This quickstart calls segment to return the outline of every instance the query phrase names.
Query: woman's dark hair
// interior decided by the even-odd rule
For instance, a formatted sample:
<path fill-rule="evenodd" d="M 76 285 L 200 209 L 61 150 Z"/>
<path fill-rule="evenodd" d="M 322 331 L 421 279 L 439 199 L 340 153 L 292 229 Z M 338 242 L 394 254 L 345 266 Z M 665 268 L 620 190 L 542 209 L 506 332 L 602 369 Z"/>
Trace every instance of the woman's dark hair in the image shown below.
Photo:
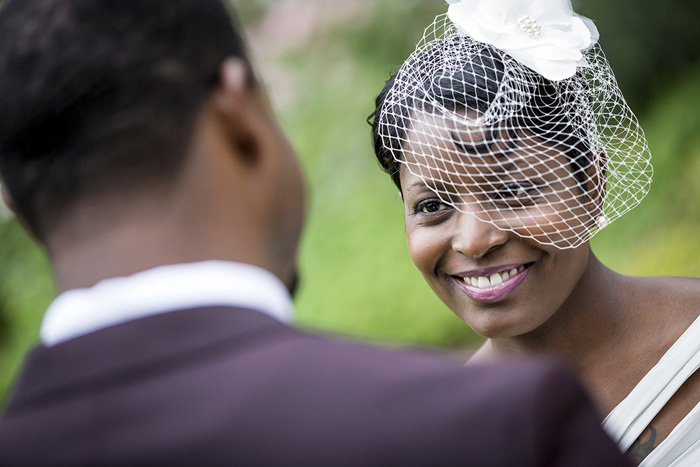
<path fill-rule="evenodd" d="M 412 114 L 419 108 L 425 110 L 426 102 L 451 112 L 457 112 L 469 110 L 482 114 L 488 110 L 494 100 L 510 92 L 504 82 L 511 77 L 507 76 L 506 69 L 511 67 L 512 58 L 490 46 L 474 47 L 475 42 L 461 36 L 453 36 L 439 41 L 423 53 L 414 56 L 403 66 L 410 68 L 412 73 L 420 75 L 410 92 L 406 92 L 406 84 L 396 82 L 401 70 L 391 77 L 376 99 L 376 108 L 367 120 L 372 128 L 373 145 L 377 159 L 383 170 L 389 174 L 396 185 L 401 189 L 399 174 L 400 163 L 397 159 L 403 151 L 402 143 L 410 129 Z M 591 163 L 591 149 L 587 136 L 580 130 L 585 127 L 586 116 L 580 114 L 580 100 L 587 89 L 585 79 L 577 78 L 561 83 L 552 82 L 532 72 L 518 75 L 518 86 L 529 88 L 529 100 L 508 127 L 513 128 L 521 127 L 530 129 L 536 136 L 554 144 L 558 143 L 567 148 L 566 155 L 570 161 L 574 175 L 585 192 L 586 172 Z M 390 104 L 387 98 L 398 85 L 402 85 L 401 99 L 393 98 Z M 428 68 L 426 64 L 440 63 L 443 65 Z M 445 56 L 451 57 L 449 64 L 445 64 Z"/>
<path fill-rule="evenodd" d="M 206 98 L 217 83 L 221 64 L 227 56 L 238 56 L 247 61 L 243 42 L 231 16 L 220 0 L 6 0 L 0 12 L 0 173 L 23 218 L 40 238 L 71 205 L 83 200 L 118 193 L 131 193 L 163 184 L 179 171 L 198 114 Z"/>

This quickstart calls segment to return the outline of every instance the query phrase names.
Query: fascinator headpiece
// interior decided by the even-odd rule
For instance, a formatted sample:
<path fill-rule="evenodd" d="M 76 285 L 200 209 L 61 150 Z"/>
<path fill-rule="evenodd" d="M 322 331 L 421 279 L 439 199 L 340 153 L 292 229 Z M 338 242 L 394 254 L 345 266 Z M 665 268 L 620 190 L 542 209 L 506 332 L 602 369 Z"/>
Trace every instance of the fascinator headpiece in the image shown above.
<path fill-rule="evenodd" d="M 402 166 L 432 190 L 441 203 L 470 214 L 499 228 L 561 248 L 576 248 L 639 203 L 649 190 L 652 173 L 649 149 L 642 129 L 621 93 L 604 54 L 597 43 L 600 34 L 592 21 L 574 13 L 569 0 L 452 0 L 446 14 L 438 16 L 393 79 L 377 113 L 375 123 L 381 163 L 387 168 Z"/>

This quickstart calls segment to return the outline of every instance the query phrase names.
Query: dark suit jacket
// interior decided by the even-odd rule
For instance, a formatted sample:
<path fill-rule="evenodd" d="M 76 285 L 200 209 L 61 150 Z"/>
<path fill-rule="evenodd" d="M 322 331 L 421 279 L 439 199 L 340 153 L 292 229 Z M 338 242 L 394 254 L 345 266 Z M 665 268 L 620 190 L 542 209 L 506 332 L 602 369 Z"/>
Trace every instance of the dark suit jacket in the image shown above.
<path fill-rule="evenodd" d="M 625 465 L 612 442 L 603 434 L 593 409 L 577 383 L 568 374 L 549 363 L 524 362 L 466 368 L 434 356 L 383 350 L 305 333 L 250 310 L 219 307 L 173 312 L 115 326 L 48 348 L 39 347 L 31 355 L 0 425 L 0 467 L 60 466 L 445 466 L 612 466 Z"/>

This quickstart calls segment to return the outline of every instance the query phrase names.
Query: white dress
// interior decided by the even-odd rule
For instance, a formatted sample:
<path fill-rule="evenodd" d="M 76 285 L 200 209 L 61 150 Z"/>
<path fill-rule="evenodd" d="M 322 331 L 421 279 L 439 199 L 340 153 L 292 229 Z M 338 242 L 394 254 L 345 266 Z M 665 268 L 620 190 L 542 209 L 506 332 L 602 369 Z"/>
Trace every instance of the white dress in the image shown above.
<path fill-rule="evenodd" d="M 613 409 L 603 422 L 603 426 L 610 436 L 616 441 L 623 452 L 627 451 L 659 412 L 684 383 L 700 366 L 700 316 L 673 345 L 652 369 L 619 405 Z M 688 415 L 677 425 L 666 439 L 641 463 L 639 467 L 700 467 L 700 401 Z"/>

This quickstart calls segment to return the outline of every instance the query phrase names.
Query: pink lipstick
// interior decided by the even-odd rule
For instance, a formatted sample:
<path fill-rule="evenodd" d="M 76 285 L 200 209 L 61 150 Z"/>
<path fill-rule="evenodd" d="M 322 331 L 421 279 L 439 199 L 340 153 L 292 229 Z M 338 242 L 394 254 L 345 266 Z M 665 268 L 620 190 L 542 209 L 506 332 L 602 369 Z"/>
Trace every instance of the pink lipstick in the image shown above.
<path fill-rule="evenodd" d="M 486 303 L 493 303 L 504 299 L 517 288 L 528 275 L 532 263 L 518 265 L 506 266 L 477 271 L 472 271 L 455 276 L 453 278 L 469 297 L 479 302 Z"/>

